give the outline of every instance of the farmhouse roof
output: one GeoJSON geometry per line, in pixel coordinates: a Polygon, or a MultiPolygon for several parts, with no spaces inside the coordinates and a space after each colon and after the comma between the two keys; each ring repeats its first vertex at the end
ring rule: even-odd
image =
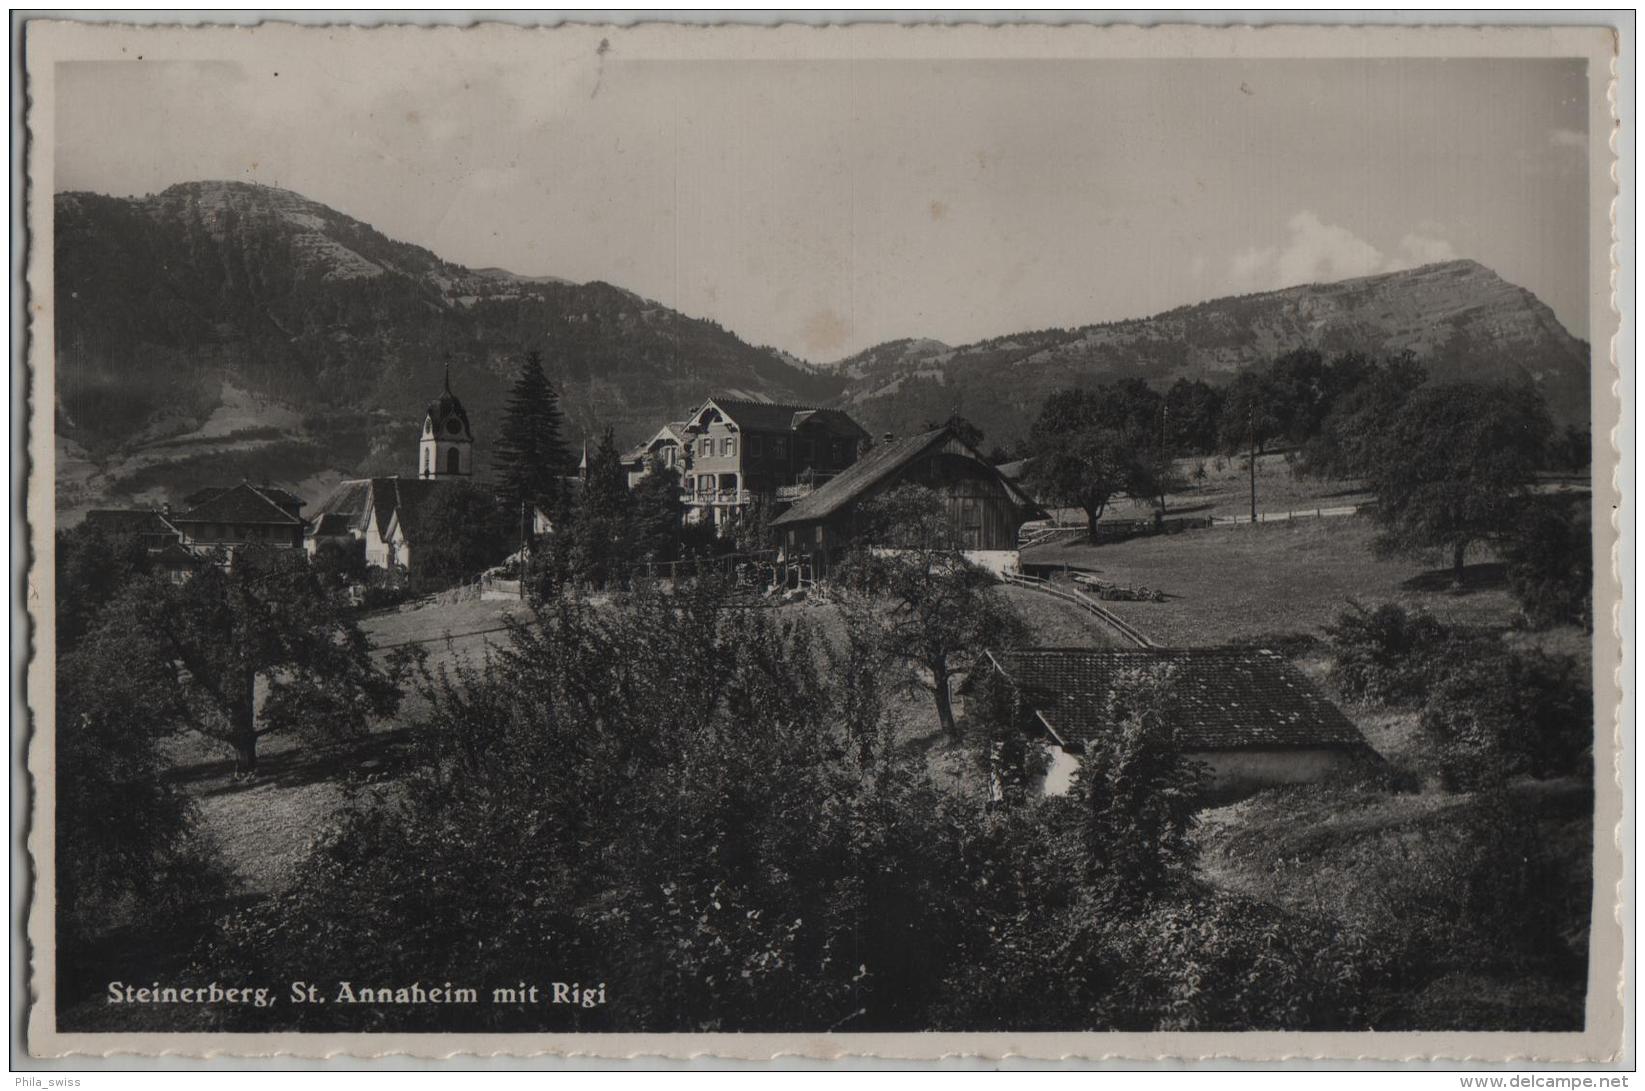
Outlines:
{"type": "MultiPolygon", "coordinates": [[[[771,521],[772,526],[797,524],[828,518],[859,499],[869,490],[892,476],[937,446],[948,441],[960,442],[947,426],[923,433],[887,441],[869,450],[854,463],[796,503],[784,513],[771,521]]],[[[1034,503],[1014,485],[1001,479],[1012,499],[1023,508],[1034,509],[1034,503]]],[[[994,469],[967,446],[965,447],[980,465],[994,469]]]]}
{"type": "Polygon", "coordinates": [[[341,481],[326,498],[317,505],[314,515],[317,521],[315,533],[338,533],[327,528],[336,525],[335,520],[339,518],[344,520],[348,529],[358,533],[365,533],[370,527],[374,484],[379,480],[385,482],[392,479],[353,479],[341,481]]]}
{"type": "Polygon", "coordinates": [[[336,511],[320,513],[314,521],[312,534],[316,537],[340,536],[348,534],[352,528],[353,517],[348,513],[336,511]]]}
{"type": "Polygon", "coordinates": [[[205,563],[200,557],[177,542],[172,542],[153,554],[153,560],[164,568],[180,570],[198,568],[205,563]]]}
{"type": "Polygon", "coordinates": [[[1021,481],[1032,462],[1032,458],[1024,458],[1000,464],[996,467],[1003,477],[1014,482],[1021,481]]]}
{"type": "Polygon", "coordinates": [[[1180,717],[1176,724],[1179,745],[1185,751],[1218,751],[1243,749],[1362,748],[1368,744],[1356,727],[1291,662],[1270,650],[1241,648],[1160,649],[1077,649],[1031,649],[991,653],[990,658],[1065,745],[1088,743],[1109,731],[1108,700],[1116,678],[1126,671],[1173,667],[1169,690],[1180,717]]]}
{"type": "Polygon", "coordinates": [[[863,437],[868,435],[865,429],[846,413],[836,409],[722,396],[712,396],[692,414],[693,419],[710,403],[717,407],[743,430],[790,432],[811,421],[827,424],[833,431],[863,437]]]}
{"type": "MultiPolygon", "coordinates": [[[[451,481],[442,479],[397,479],[391,479],[394,498],[392,514],[399,524],[403,535],[407,541],[414,541],[420,528],[421,516],[430,499],[451,481]]],[[[379,524],[385,531],[389,524],[386,520],[379,524]]]]}
{"type": "Polygon", "coordinates": [[[302,502],[284,491],[265,486],[253,486],[247,482],[235,486],[213,491],[210,496],[181,515],[171,518],[174,523],[197,524],[201,523],[301,525],[303,521],[287,504],[300,508],[302,502]]]}
{"type": "Polygon", "coordinates": [[[149,509],[97,509],[86,512],[84,524],[108,534],[144,534],[151,535],[168,534],[175,535],[176,531],[162,513],[149,509]]]}

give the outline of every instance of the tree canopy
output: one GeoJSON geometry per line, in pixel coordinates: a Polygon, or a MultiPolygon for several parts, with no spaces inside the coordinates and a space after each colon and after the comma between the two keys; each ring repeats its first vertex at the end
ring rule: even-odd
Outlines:
{"type": "Polygon", "coordinates": [[[1018,640],[1020,624],[992,576],[965,558],[941,496],[922,486],[909,483],[870,501],[863,511],[865,548],[856,550],[838,573],[838,582],[864,598],[884,631],[883,647],[888,658],[913,668],[910,681],[933,696],[941,729],[951,737],[959,735],[952,704],[952,686],[982,662],[987,651],[1018,640]]]}
{"type": "Polygon", "coordinates": [[[1029,443],[1031,462],[1028,472],[1028,484],[1042,499],[1081,508],[1087,516],[1089,537],[1096,541],[1098,522],[1112,498],[1122,495],[1140,499],[1158,497],[1170,469],[1170,459],[1162,435],[1163,399],[1140,381],[1125,381],[1092,389],[1064,391],[1049,398],[1034,426],[1029,443]]]}
{"type": "Polygon", "coordinates": [[[1373,512],[1382,529],[1380,544],[1385,550],[1412,551],[1443,550],[1450,555],[1455,581],[1462,583],[1466,550],[1480,542],[1502,540],[1521,519],[1535,473],[1545,465],[1552,426],[1544,403],[1531,387],[1448,382],[1423,385],[1402,404],[1379,436],[1366,436],[1366,477],[1377,502],[1373,512]]]}
{"type": "Polygon", "coordinates": [[[279,730],[325,741],[364,731],[371,716],[387,715],[397,707],[400,695],[396,678],[373,660],[365,638],[340,598],[327,593],[304,556],[285,551],[239,550],[231,567],[209,566],[179,585],[154,576],[132,582],[108,607],[99,625],[123,639],[98,644],[109,655],[97,668],[167,681],[151,690],[168,719],[232,747],[241,773],[255,772],[258,740],[279,730]]]}

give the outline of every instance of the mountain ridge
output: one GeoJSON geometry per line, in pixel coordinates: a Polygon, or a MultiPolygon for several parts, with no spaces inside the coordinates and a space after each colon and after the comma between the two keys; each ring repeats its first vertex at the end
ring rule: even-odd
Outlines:
{"type": "MultiPolygon", "coordinates": [[[[459,265],[292,191],[240,182],[194,182],[131,199],[68,191],[56,196],[59,503],[67,514],[100,503],[160,503],[229,477],[261,478],[310,496],[344,475],[411,472],[423,404],[439,387],[444,364],[476,421],[497,418],[523,351],[541,347],[550,377],[560,388],[573,442],[612,426],[620,443],[642,438],[707,394],[726,391],[846,408],[874,433],[914,431],[958,409],[999,443],[1020,439],[1050,391],[1136,375],[1162,386],[1182,376],[1219,382],[1293,347],[1418,352],[1437,373],[1529,378],[1543,389],[1558,416],[1587,419],[1587,350],[1533,294],[1468,261],[1188,304],[1146,318],[1003,335],[959,347],[920,337],[891,340],[832,363],[811,363],[777,348],[750,345],[711,319],[688,317],[618,286],[459,265]]],[[[480,429],[476,452],[483,466],[494,430],[480,429]]]]}
{"type": "Polygon", "coordinates": [[[848,381],[841,402],[861,415],[871,431],[908,431],[960,411],[994,438],[1020,439],[1050,392],[1114,379],[1140,378],[1160,387],[1184,378],[1223,384],[1246,368],[1296,348],[1315,348],[1328,354],[1357,350],[1378,356],[1413,351],[1437,378],[1527,379],[1540,388],[1558,420],[1584,423],[1588,417],[1588,345],[1572,336],[1534,293],[1508,282],[1475,260],[1461,259],[1340,281],[1307,284],[1181,305],[1151,316],[1078,326],[1011,333],[956,347],[910,340],[885,341],[830,366],[848,381]]]}
{"type": "MultiPolygon", "coordinates": [[[[445,364],[476,419],[497,419],[524,351],[540,347],[549,376],[561,389],[571,440],[594,439],[609,425],[622,443],[640,437],[716,388],[737,388],[789,400],[830,401],[843,383],[745,342],[711,320],[688,317],[620,287],[465,268],[291,191],[239,182],[196,182],[129,199],[74,191],[56,195],[57,421],[67,474],[59,474],[58,503],[69,513],[99,503],[166,502],[227,474],[313,490],[345,474],[412,472],[423,405],[440,387],[445,364]],[[258,421],[282,413],[278,426],[258,421]]],[[[477,435],[477,455],[484,466],[494,429],[477,435]]]]}

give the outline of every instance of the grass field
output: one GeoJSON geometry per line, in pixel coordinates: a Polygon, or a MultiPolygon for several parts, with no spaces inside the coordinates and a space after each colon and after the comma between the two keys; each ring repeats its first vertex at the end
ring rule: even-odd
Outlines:
{"type": "MultiPolygon", "coordinates": [[[[1250,477],[1244,457],[1208,456],[1177,459],[1174,465],[1183,487],[1166,495],[1167,516],[1246,516],[1250,509],[1250,477]],[[1195,478],[1200,466],[1204,469],[1204,478],[1195,478]]],[[[1258,456],[1256,482],[1258,512],[1280,512],[1357,504],[1372,499],[1361,481],[1296,477],[1285,453],[1271,453],[1258,456]]],[[[1152,504],[1122,499],[1111,504],[1104,516],[1121,520],[1151,517],[1152,504]]],[[[1076,509],[1063,509],[1058,516],[1063,522],[1084,526],[1085,515],[1076,509]]]]}
{"type": "Polygon", "coordinates": [[[1444,620],[1473,624],[1502,625],[1513,608],[1498,565],[1475,559],[1469,566],[1470,585],[1462,595],[1449,590],[1449,571],[1408,558],[1378,558],[1371,552],[1372,525],[1360,517],[1218,527],[1094,546],[1081,540],[1025,549],[1024,563],[1063,564],[1094,571],[1108,581],[1162,590],[1170,597],[1163,603],[1116,602],[1104,604],[1159,643],[1176,646],[1203,646],[1300,633],[1315,635],[1354,599],[1366,603],[1397,602],[1425,609],[1444,620]]]}

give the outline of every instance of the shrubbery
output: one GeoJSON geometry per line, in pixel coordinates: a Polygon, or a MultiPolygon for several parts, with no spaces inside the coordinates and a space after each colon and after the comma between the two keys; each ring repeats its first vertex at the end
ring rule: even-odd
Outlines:
{"type": "Polygon", "coordinates": [[[1447,787],[1469,789],[1491,785],[1513,776],[1548,777],[1589,771],[1593,726],[1591,689],[1574,658],[1511,648],[1489,633],[1446,624],[1390,603],[1372,610],[1356,604],[1327,629],[1335,656],[1330,679],[1349,697],[1397,707],[1421,708],[1421,726],[1437,754],[1441,779],[1447,787]]]}
{"type": "Polygon", "coordinates": [[[1536,627],[1567,623],[1593,629],[1593,586],[1592,539],[1585,505],[1575,506],[1552,501],[1542,501],[1528,506],[1518,527],[1502,547],[1509,587],[1527,620],[1536,627]]]}

